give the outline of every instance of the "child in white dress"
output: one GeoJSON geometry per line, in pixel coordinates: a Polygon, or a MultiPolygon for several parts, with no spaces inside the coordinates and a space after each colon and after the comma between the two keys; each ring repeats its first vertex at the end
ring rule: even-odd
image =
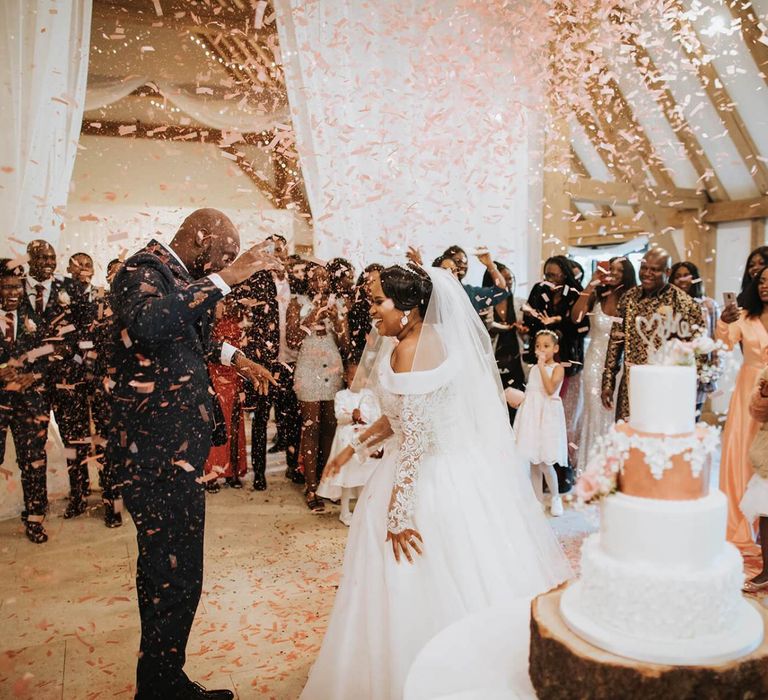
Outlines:
{"type": "MultiPolygon", "coordinates": [[[[381,416],[381,410],[374,393],[367,388],[355,393],[350,389],[344,389],[336,393],[334,403],[337,427],[330,453],[329,460],[334,458],[341,450],[351,443],[355,434],[365,430],[381,416]]],[[[318,496],[331,500],[341,500],[340,522],[350,526],[352,516],[349,506],[352,498],[357,498],[361,489],[371,475],[378,461],[372,461],[381,457],[379,452],[375,456],[362,461],[354,457],[334,476],[322,479],[317,490],[318,496]]],[[[351,385],[351,377],[348,377],[348,384],[351,385]]]]}
{"type": "Polygon", "coordinates": [[[559,394],[564,379],[564,368],[554,359],[559,350],[559,336],[553,331],[544,329],[538,332],[535,338],[535,350],[538,362],[531,370],[522,403],[518,410],[514,425],[514,431],[520,454],[531,463],[531,480],[537,497],[543,504],[544,500],[542,475],[551,494],[550,515],[557,517],[564,513],[554,463],[568,464],[566,421],[563,405],[559,394]]]}

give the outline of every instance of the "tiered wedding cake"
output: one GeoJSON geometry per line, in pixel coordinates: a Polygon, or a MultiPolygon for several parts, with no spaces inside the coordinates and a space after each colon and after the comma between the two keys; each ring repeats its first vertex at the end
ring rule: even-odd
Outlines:
{"type": "Polygon", "coordinates": [[[632,365],[629,376],[630,423],[620,423],[604,438],[589,463],[598,460],[605,474],[616,473],[619,491],[603,499],[599,533],[586,538],[582,548],[581,578],[566,589],[561,598],[560,611],[569,628],[587,641],[614,654],[652,663],[683,665],[716,664],[741,657],[759,646],[763,637],[762,617],[742,597],[743,568],[741,556],[734,546],[725,541],[727,506],[723,493],[709,490],[709,461],[719,442],[714,429],[695,425],[696,371],[692,366],[632,365]]]}

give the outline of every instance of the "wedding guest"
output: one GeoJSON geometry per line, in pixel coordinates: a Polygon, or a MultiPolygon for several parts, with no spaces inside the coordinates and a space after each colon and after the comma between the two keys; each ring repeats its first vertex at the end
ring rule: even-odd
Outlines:
{"type": "Polygon", "coordinates": [[[251,437],[251,459],[254,473],[253,490],[266,490],[267,429],[270,411],[273,405],[279,434],[273,451],[285,451],[287,467],[286,477],[298,483],[301,479],[297,471],[299,453],[300,417],[297,399],[293,387],[296,352],[287,341],[288,311],[292,296],[291,284],[286,266],[288,259],[287,241],[283,236],[273,235],[267,239],[274,246],[274,254],[281,264],[279,269],[259,272],[236,289],[235,296],[248,321],[245,330],[245,344],[243,350],[247,357],[266,366],[276,378],[277,383],[265,396],[246,388],[245,410],[252,410],[251,437]]]}
{"type": "MultiPolygon", "coordinates": [[[[522,363],[521,343],[519,334],[527,335],[528,329],[517,319],[522,316],[521,310],[516,309],[515,290],[515,280],[510,268],[499,262],[495,262],[496,267],[505,279],[506,287],[511,294],[494,305],[486,320],[492,342],[496,361],[504,389],[511,388],[523,391],[525,387],[525,375],[522,363]]],[[[487,270],[482,281],[483,287],[493,286],[493,279],[487,270]]],[[[514,421],[517,409],[508,406],[511,425],[514,421]]]]}
{"type": "Polygon", "coordinates": [[[572,319],[577,323],[589,316],[590,324],[585,355],[583,376],[584,410],[578,446],[579,463],[585,464],[596,439],[605,434],[615,420],[614,411],[604,407],[601,400],[602,378],[612,325],[622,320],[618,317],[618,304],[624,294],[638,284],[634,267],[626,257],[613,257],[607,263],[599,263],[587,287],[580,295],[571,312],[572,319]]]}
{"type": "MultiPolygon", "coordinates": [[[[762,439],[753,441],[750,450],[750,458],[754,471],[740,504],[740,509],[749,524],[757,521],[762,561],[762,569],[757,575],[743,585],[743,591],[750,593],[757,593],[768,589],[768,440],[762,439]]],[[[758,435],[766,436],[768,429],[768,370],[764,369],[752,393],[749,408],[751,418],[760,424],[758,435]]]]}
{"type": "Polygon", "coordinates": [[[45,378],[49,368],[48,353],[37,353],[46,342],[42,319],[23,303],[24,292],[23,269],[13,267],[10,259],[1,259],[0,264],[0,380],[0,461],[5,453],[6,436],[9,429],[13,437],[21,479],[24,507],[21,517],[27,538],[34,544],[43,544],[49,539],[43,524],[48,505],[46,473],[47,467],[46,442],[49,422],[50,408],[47,398],[45,378]]]}
{"type": "Polygon", "coordinates": [[[552,516],[558,517],[564,514],[555,464],[567,465],[567,436],[564,411],[559,392],[565,375],[563,366],[554,359],[559,350],[559,336],[555,331],[544,329],[537,332],[534,343],[537,362],[531,370],[523,401],[518,410],[514,425],[514,431],[520,455],[530,463],[531,479],[537,498],[543,504],[542,476],[546,482],[551,495],[550,512],[552,516]]]}
{"type": "Polygon", "coordinates": [[[318,481],[328,457],[336,427],[333,401],[336,394],[344,385],[342,356],[348,349],[348,325],[345,302],[330,294],[329,273],[325,267],[314,263],[307,263],[308,296],[300,295],[293,298],[288,310],[287,340],[289,345],[298,351],[294,381],[295,392],[299,402],[302,421],[300,449],[306,483],[305,497],[308,508],[314,512],[321,512],[325,508],[317,493],[318,481]]]}
{"type": "Polygon", "coordinates": [[[348,312],[355,300],[355,269],[351,262],[343,258],[338,257],[330,260],[326,265],[329,275],[329,285],[330,293],[335,295],[338,299],[343,299],[347,306],[348,312]]]}
{"type": "Polygon", "coordinates": [[[350,310],[348,320],[349,327],[350,345],[347,361],[349,365],[358,366],[371,329],[370,301],[370,289],[372,284],[379,279],[380,272],[385,268],[382,264],[374,263],[367,266],[358,279],[356,285],[355,299],[350,310]]]}
{"type": "Polygon", "coordinates": [[[113,413],[108,448],[109,458],[116,462],[125,505],[135,523],[138,549],[136,584],[141,622],[141,639],[137,667],[136,700],[234,698],[229,690],[208,690],[190,680],[184,672],[187,642],[202,589],[205,494],[202,482],[203,466],[213,441],[222,437],[206,364],[211,357],[236,366],[238,371],[264,391],[274,381],[268,371],[228,344],[210,341],[210,311],[233,287],[261,269],[272,267],[277,261],[256,246],[235,260],[239,250],[239,231],[221,211],[201,208],[188,215],[168,246],[155,240],[126,260],[113,281],[113,309],[115,313],[113,413]]]}
{"type": "MultiPolygon", "coordinates": [[[[432,263],[432,267],[435,267],[449,270],[454,276],[458,278],[458,267],[451,257],[443,255],[439,255],[432,263]]],[[[492,285],[492,279],[489,284],[492,285]]],[[[488,274],[486,270],[486,274],[488,274]]]]}
{"type": "Polygon", "coordinates": [[[493,285],[479,287],[463,283],[468,270],[468,258],[466,253],[459,245],[453,245],[445,250],[442,257],[452,259],[456,268],[456,276],[462,284],[474,308],[478,311],[485,310],[506,298],[510,296],[510,292],[506,287],[505,279],[494,263],[491,255],[485,248],[479,248],[475,254],[477,258],[486,269],[491,278],[493,285]]]}
{"type": "Polygon", "coordinates": [[[40,320],[44,337],[63,335],[58,350],[45,375],[45,396],[47,409],[53,411],[65,447],[70,488],[69,499],[64,515],[65,520],[85,513],[88,481],[87,459],[90,436],[87,390],[82,372],[82,364],[74,361],[79,340],[78,330],[83,328],[82,317],[88,314],[82,309],[84,301],[79,288],[70,280],[59,279],[54,276],[57,258],[54,248],[45,240],[35,240],[28,243],[27,251],[29,266],[23,301],[24,310],[35,314],[40,320]]]}
{"type": "MultiPolygon", "coordinates": [[[[337,392],[334,403],[337,428],[330,451],[329,460],[339,454],[357,435],[377,421],[382,414],[374,392],[365,388],[353,392],[352,387],[355,374],[355,366],[349,365],[346,370],[346,383],[349,388],[337,392]]],[[[370,477],[377,464],[376,460],[382,456],[379,452],[375,457],[361,458],[354,457],[348,462],[334,475],[321,480],[318,489],[318,496],[334,501],[340,500],[341,508],[339,519],[345,526],[350,526],[352,516],[350,505],[351,500],[358,497],[362,488],[370,477]]]]}
{"type": "Polygon", "coordinates": [[[742,277],[740,292],[737,301],[740,306],[743,306],[743,296],[751,281],[755,279],[760,272],[768,265],[768,246],[759,246],[750,253],[747,259],[742,277]]]}
{"type": "MultiPolygon", "coordinates": [[[[581,292],[581,288],[573,273],[573,267],[568,259],[563,256],[555,256],[546,260],[543,269],[544,279],[534,285],[530,292],[523,319],[524,325],[529,329],[532,338],[541,330],[546,329],[556,331],[560,337],[558,360],[564,366],[565,377],[561,391],[568,429],[569,458],[572,465],[576,465],[576,451],[573,447],[579,438],[579,422],[583,405],[581,379],[584,357],[584,340],[589,327],[588,317],[576,322],[572,319],[571,311],[581,292]]],[[[536,364],[535,350],[531,346],[524,355],[524,360],[529,364],[536,364]]],[[[559,466],[568,468],[567,463],[559,466]]]]}
{"type": "MultiPolygon", "coordinates": [[[[697,267],[693,262],[683,261],[673,265],[670,274],[670,282],[697,301],[701,307],[703,319],[703,332],[709,337],[715,339],[716,326],[720,311],[717,302],[712,298],[705,296],[703,284],[697,267]]],[[[696,408],[697,416],[700,416],[706,397],[717,389],[717,378],[706,381],[699,380],[697,387],[697,403],[696,408]]],[[[718,361],[716,353],[712,353],[704,362],[704,366],[709,369],[718,367],[718,361]]]]}
{"type": "Polygon", "coordinates": [[[650,353],[659,348],[659,339],[654,339],[653,348],[649,346],[637,324],[637,318],[642,317],[649,320],[655,314],[673,314],[688,325],[694,337],[702,332],[702,318],[700,306],[689,296],[669,283],[670,258],[667,252],[659,248],[654,248],[645,254],[641,263],[639,276],[640,284],[623,295],[618,303],[617,316],[623,320],[612,325],[602,380],[601,400],[606,409],[615,409],[616,420],[627,420],[629,416],[628,367],[634,364],[646,364],[650,353]],[[620,375],[618,395],[614,398],[617,379],[620,375]]]}
{"type": "Polygon", "coordinates": [[[758,556],[759,551],[754,541],[751,525],[738,507],[753,473],[748,451],[760,425],[749,413],[749,405],[753,390],[766,364],[765,349],[768,345],[768,268],[764,268],[748,285],[742,297],[743,311],[733,302],[725,306],[716,326],[716,337],[731,348],[740,343],[742,348],[743,360],[730,401],[722,441],[720,468],[720,488],[728,499],[727,539],[738,547],[744,557],[758,556]]]}
{"type": "Polygon", "coordinates": [[[77,252],[70,257],[68,263],[67,271],[71,279],[76,281],[89,291],[92,284],[92,280],[94,275],[94,265],[92,257],[88,253],[82,252],[77,252]]]}
{"type": "MultiPolygon", "coordinates": [[[[212,446],[204,466],[204,473],[210,478],[205,482],[206,492],[217,493],[220,489],[219,479],[223,477],[231,488],[242,488],[241,478],[245,475],[247,468],[247,456],[245,430],[245,416],[242,405],[241,398],[245,390],[244,384],[235,367],[224,365],[218,362],[208,362],[208,370],[215,397],[220,403],[226,427],[226,440],[223,444],[212,446]]],[[[217,304],[211,336],[214,342],[227,343],[242,350],[244,343],[242,308],[229,296],[217,304]]]]}

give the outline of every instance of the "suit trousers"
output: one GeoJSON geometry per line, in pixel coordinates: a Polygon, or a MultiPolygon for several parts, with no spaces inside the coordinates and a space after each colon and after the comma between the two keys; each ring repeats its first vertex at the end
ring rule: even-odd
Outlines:
{"type": "Polygon", "coordinates": [[[283,438],[286,444],[286,460],[288,467],[294,469],[298,466],[299,446],[301,427],[301,420],[298,402],[293,385],[293,376],[295,365],[287,365],[280,363],[275,363],[268,368],[276,376],[277,386],[271,386],[267,396],[256,395],[254,391],[249,391],[247,410],[253,410],[251,430],[252,463],[255,479],[263,478],[266,470],[267,428],[271,406],[275,406],[276,421],[280,424],[283,438]]]}
{"type": "Polygon", "coordinates": [[[116,464],[110,457],[105,448],[105,442],[108,438],[111,419],[111,397],[102,389],[98,387],[92,391],[90,399],[91,414],[93,419],[96,434],[98,438],[95,442],[94,453],[100,464],[100,483],[102,490],[102,499],[106,502],[111,504],[120,497],[120,490],[116,473],[116,464]]]}
{"type": "Polygon", "coordinates": [[[48,507],[47,488],[47,457],[45,448],[47,439],[50,412],[43,392],[32,391],[22,392],[0,392],[0,461],[5,452],[7,431],[10,429],[14,441],[21,478],[22,488],[26,515],[44,516],[48,507]]]}
{"type": "Polygon", "coordinates": [[[90,443],[90,421],[88,397],[88,387],[86,382],[78,382],[71,388],[63,388],[63,381],[58,386],[49,382],[49,400],[67,452],[67,463],[70,486],[70,497],[76,499],[85,497],[89,484],[87,461],[90,443]]]}
{"type": "MultiPolygon", "coordinates": [[[[178,457],[190,471],[167,458],[163,464],[147,459],[143,464],[121,461],[117,471],[125,506],[136,525],[138,548],[136,583],[141,622],[140,654],[137,666],[137,700],[184,698],[184,687],[190,683],[183,670],[186,645],[202,590],[205,511],[205,490],[197,479],[202,476],[204,464],[210,449],[210,425],[196,421],[191,424],[179,421],[179,431],[183,425],[184,448],[178,457]]],[[[164,440],[161,432],[147,431],[145,440],[164,440]]]]}

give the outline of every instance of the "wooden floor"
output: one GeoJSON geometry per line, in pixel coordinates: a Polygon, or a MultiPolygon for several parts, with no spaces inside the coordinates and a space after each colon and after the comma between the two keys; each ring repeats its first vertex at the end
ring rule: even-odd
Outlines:
{"type": "MultiPolygon", "coordinates": [[[[188,647],[187,674],[209,687],[229,687],[241,698],[275,698],[281,700],[297,698],[319,648],[336,589],[348,529],[338,521],[338,509],[330,504],[325,514],[313,516],[303,503],[301,488],[286,481],[281,460],[273,456],[268,472],[269,491],[223,489],[220,493],[207,496],[207,517],[204,591],[188,647]]],[[[57,500],[46,523],[50,537],[48,544],[35,546],[27,541],[18,520],[0,521],[0,697],[77,700],[101,698],[132,698],[136,654],[139,641],[139,621],[134,584],[136,548],[134,528],[128,516],[122,529],[107,530],[102,523],[98,496],[94,494],[92,512],[69,522],[60,518],[65,502],[57,500]]],[[[567,509],[565,517],[553,521],[571,558],[575,560],[582,535],[593,527],[582,514],[567,509]]]]}

